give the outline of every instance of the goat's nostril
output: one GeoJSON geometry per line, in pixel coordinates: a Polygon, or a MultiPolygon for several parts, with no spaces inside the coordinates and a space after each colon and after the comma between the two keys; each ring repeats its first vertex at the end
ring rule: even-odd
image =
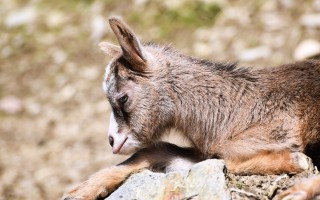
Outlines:
{"type": "Polygon", "coordinates": [[[111,146],[112,148],[114,143],[114,138],[111,136],[109,136],[109,142],[111,146]]]}

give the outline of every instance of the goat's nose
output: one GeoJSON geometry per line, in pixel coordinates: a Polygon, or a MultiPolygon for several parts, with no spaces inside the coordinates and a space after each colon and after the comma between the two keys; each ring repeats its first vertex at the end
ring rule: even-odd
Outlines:
{"type": "Polygon", "coordinates": [[[109,136],[109,142],[111,146],[112,148],[114,143],[114,138],[111,136],[109,136]]]}

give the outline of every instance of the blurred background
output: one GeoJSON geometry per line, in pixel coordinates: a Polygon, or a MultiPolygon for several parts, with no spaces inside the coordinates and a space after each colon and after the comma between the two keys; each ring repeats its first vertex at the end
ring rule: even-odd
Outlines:
{"type": "Polygon", "coordinates": [[[172,45],[186,53],[219,61],[234,61],[244,65],[259,67],[275,65],[302,59],[320,53],[320,0],[239,0],[235,1],[219,0],[124,0],[120,1],[112,0],[99,1],[89,0],[57,0],[53,1],[37,0],[0,0],[0,199],[58,199],[71,186],[84,180],[92,173],[103,167],[113,165],[126,158],[112,155],[107,139],[109,105],[101,89],[101,83],[105,67],[109,59],[99,49],[97,45],[102,40],[117,43],[107,23],[107,17],[114,15],[122,16],[143,40],[172,45]]]}

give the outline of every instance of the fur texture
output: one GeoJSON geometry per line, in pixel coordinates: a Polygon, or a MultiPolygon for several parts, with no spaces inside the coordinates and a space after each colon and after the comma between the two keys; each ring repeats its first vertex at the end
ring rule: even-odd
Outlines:
{"type": "MultiPolygon", "coordinates": [[[[105,93],[111,105],[116,129],[110,129],[109,137],[114,153],[126,154],[138,152],[117,167],[125,167],[123,179],[130,174],[128,169],[132,166],[132,172],[142,168],[152,168],[157,169],[176,168],[169,163],[194,163],[204,159],[213,158],[220,158],[225,160],[228,169],[234,173],[247,174],[297,173],[310,168],[310,160],[305,154],[313,158],[315,162],[319,162],[320,124],[320,62],[308,60],[286,65],[256,69],[241,67],[236,64],[220,63],[199,59],[185,55],[171,47],[148,44],[143,45],[132,30],[122,21],[118,18],[109,18],[110,25],[120,43],[119,47],[106,43],[100,45],[103,51],[113,58],[107,68],[103,84],[105,93]],[[182,148],[166,143],[159,143],[159,139],[171,129],[176,129],[183,133],[191,141],[192,149],[182,148]],[[181,162],[184,158],[187,162],[181,162]]],[[[104,189],[115,188],[117,184],[107,181],[115,176],[108,171],[100,176],[105,178],[104,189]]],[[[87,191],[79,189],[68,194],[69,197],[82,198],[87,191]]]]}

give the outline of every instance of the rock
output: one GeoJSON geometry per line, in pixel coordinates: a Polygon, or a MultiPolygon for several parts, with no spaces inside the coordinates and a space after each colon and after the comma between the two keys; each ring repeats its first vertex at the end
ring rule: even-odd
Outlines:
{"type": "Polygon", "coordinates": [[[208,43],[209,42],[197,42],[193,45],[193,49],[195,53],[196,51],[197,55],[203,56],[203,57],[211,55],[212,51],[211,53],[210,49],[211,51],[210,46],[208,43]]]}
{"type": "Polygon", "coordinates": [[[265,25],[265,29],[269,31],[274,30],[279,30],[283,29],[286,25],[286,20],[283,19],[281,14],[272,12],[263,12],[260,16],[260,18],[261,22],[265,25]]]}
{"type": "Polygon", "coordinates": [[[66,102],[73,98],[76,93],[76,88],[69,84],[65,86],[59,91],[59,92],[54,99],[57,102],[66,102]]]}
{"type": "Polygon", "coordinates": [[[242,175],[237,175],[226,172],[223,160],[210,159],[196,164],[189,170],[184,170],[166,173],[157,173],[145,170],[130,177],[115,191],[108,197],[104,200],[117,200],[121,199],[126,200],[189,200],[225,200],[229,199],[236,200],[244,200],[271,199],[280,192],[290,187],[303,179],[319,174],[318,170],[315,168],[309,171],[305,171],[295,175],[242,175]]]}
{"type": "Polygon", "coordinates": [[[282,6],[283,6],[287,9],[293,8],[294,7],[296,2],[293,0],[281,0],[280,2],[282,6]]]}
{"type": "Polygon", "coordinates": [[[2,111],[8,114],[15,114],[21,112],[23,110],[23,106],[22,101],[18,98],[14,96],[8,96],[1,99],[0,100],[0,111],[2,111]]]}
{"type": "Polygon", "coordinates": [[[67,60],[68,56],[68,55],[64,50],[56,48],[53,48],[49,50],[53,53],[51,53],[54,63],[58,64],[62,64],[63,63],[67,60]]]}
{"type": "Polygon", "coordinates": [[[92,81],[99,78],[101,76],[100,72],[100,68],[98,67],[93,66],[89,66],[85,68],[84,68],[78,72],[80,76],[88,80],[91,80],[92,81]]]}
{"type": "Polygon", "coordinates": [[[320,0],[314,0],[313,5],[312,5],[315,10],[316,11],[320,11],[320,0]]]}
{"type": "Polygon", "coordinates": [[[90,35],[91,40],[95,43],[98,43],[100,41],[107,31],[106,25],[106,18],[103,16],[99,15],[95,15],[92,20],[91,23],[91,37],[90,35]]]}
{"type": "Polygon", "coordinates": [[[34,22],[37,16],[37,15],[36,11],[34,7],[26,7],[19,10],[11,12],[7,17],[5,20],[5,23],[8,28],[11,28],[16,27],[34,22]]]}
{"type": "Polygon", "coordinates": [[[46,25],[52,28],[58,27],[63,25],[66,21],[66,17],[67,18],[64,13],[63,13],[59,11],[53,11],[49,13],[48,14],[46,17],[46,25]]]}
{"type": "Polygon", "coordinates": [[[3,58],[7,58],[13,54],[13,52],[12,47],[8,46],[4,46],[1,51],[1,57],[3,58]]]}
{"type": "Polygon", "coordinates": [[[253,61],[262,58],[266,58],[270,56],[271,54],[271,49],[267,46],[259,46],[254,48],[246,49],[240,53],[239,58],[240,60],[245,61],[253,61]]]}
{"type": "Polygon", "coordinates": [[[309,39],[302,41],[296,48],[294,52],[294,59],[297,60],[301,60],[305,59],[309,57],[311,57],[320,53],[320,42],[317,41],[312,39],[309,39]]]}
{"type": "Polygon", "coordinates": [[[178,199],[209,200],[220,199],[218,200],[230,199],[230,195],[226,185],[225,173],[224,175],[225,167],[223,160],[210,159],[212,160],[207,160],[194,165],[190,170],[186,170],[171,172],[166,174],[160,173],[156,173],[146,170],[133,175],[121,186],[105,200],[116,200],[120,199],[129,200],[137,199],[142,200],[178,199]]]}
{"type": "Polygon", "coordinates": [[[300,23],[305,26],[314,28],[319,27],[320,27],[320,14],[307,14],[303,15],[300,19],[300,23]]]}
{"type": "Polygon", "coordinates": [[[228,187],[231,193],[231,200],[249,200],[271,199],[282,191],[283,191],[289,188],[293,185],[300,182],[305,179],[313,176],[319,174],[319,173],[316,167],[311,170],[306,171],[293,175],[282,174],[280,175],[238,175],[230,173],[227,174],[228,180],[228,187]]]}
{"type": "Polygon", "coordinates": [[[135,174],[130,177],[127,181],[108,197],[106,200],[117,200],[122,199],[126,200],[133,199],[147,200],[152,199],[163,199],[164,194],[165,190],[165,174],[159,173],[155,173],[148,170],[146,170],[139,173],[135,174]]]}
{"type": "Polygon", "coordinates": [[[212,200],[217,199],[223,200],[226,199],[230,199],[229,192],[226,186],[225,174],[224,173],[226,169],[223,160],[207,160],[193,166],[187,176],[185,181],[186,187],[186,193],[185,197],[196,196],[192,199],[199,199],[203,200],[208,199],[212,200]]]}

